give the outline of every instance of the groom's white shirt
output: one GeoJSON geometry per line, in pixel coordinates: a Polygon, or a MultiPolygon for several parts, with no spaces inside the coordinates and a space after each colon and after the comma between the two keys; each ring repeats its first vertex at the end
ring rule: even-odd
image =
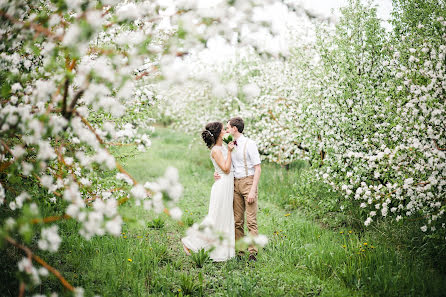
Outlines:
{"type": "Polygon", "coordinates": [[[260,156],[257,147],[256,143],[252,140],[242,135],[237,139],[237,145],[231,154],[232,158],[232,169],[235,178],[239,178],[246,177],[243,153],[245,144],[247,141],[246,154],[246,158],[248,170],[248,176],[253,175],[255,171],[254,166],[261,163],[260,156]]]}

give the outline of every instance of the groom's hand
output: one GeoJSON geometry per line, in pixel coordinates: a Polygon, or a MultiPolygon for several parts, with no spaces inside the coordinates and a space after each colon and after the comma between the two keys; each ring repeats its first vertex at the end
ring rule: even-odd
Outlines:
{"type": "Polygon", "coordinates": [[[248,204],[251,204],[255,202],[256,196],[256,192],[251,190],[248,195],[247,200],[248,204]]]}
{"type": "Polygon", "coordinates": [[[219,174],[216,172],[214,172],[214,180],[216,181],[220,179],[221,178],[219,174]]]}

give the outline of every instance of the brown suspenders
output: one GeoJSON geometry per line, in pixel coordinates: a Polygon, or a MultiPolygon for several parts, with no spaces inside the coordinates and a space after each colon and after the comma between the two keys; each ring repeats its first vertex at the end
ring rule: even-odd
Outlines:
{"type": "Polygon", "coordinates": [[[246,151],[248,140],[247,138],[244,146],[243,156],[244,158],[244,163],[246,176],[248,176],[248,170],[246,156],[246,151]]]}

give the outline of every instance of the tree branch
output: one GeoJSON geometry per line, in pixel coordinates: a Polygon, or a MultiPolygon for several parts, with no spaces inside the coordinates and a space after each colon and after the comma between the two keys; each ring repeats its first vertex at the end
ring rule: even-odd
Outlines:
{"type": "Polygon", "coordinates": [[[31,224],[48,223],[57,221],[65,219],[71,219],[71,216],[64,214],[66,215],[60,216],[52,216],[43,218],[39,218],[33,219],[31,220],[31,224]]]}
{"type": "MultiPolygon", "coordinates": [[[[105,147],[105,143],[88,121],[76,110],[72,111],[79,117],[80,117],[82,122],[88,127],[91,132],[93,132],[100,144],[103,145],[104,149],[111,155],[111,154],[107,148],[105,147]]],[[[121,166],[116,160],[116,167],[118,170],[119,171],[129,177],[132,181],[134,185],[138,184],[138,182],[121,166]]],[[[146,190],[149,194],[153,194],[150,191],[146,190]]]]}
{"type": "Polygon", "coordinates": [[[11,244],[24,251],[27,255],[30,260],[33,259],[38,263],[44,267],[58,278],[64,287],[71,291],[74,291],[74,287],[62,276],[58,270],[51,266],[38,256],[32,253],[32,251],[27,247],[18,243],[12,238],[6,235],[5,239],[11,244]]]}
{"type": "Polygon", "coordinates": [[[22,281],[21,280],[19,287],[19,297],[23,297],[25,292],[25,287],[26,287],[24,282],[22,281]]]}
{"type": "MultiPolygon", "coordinates": [[[[59,197],[62,197],[62,194],[58,193],[60,192],[54,191],[52,192],[51,193],[59,197]]],[[[41,179],[38,175],[34,173],[35,174],[33,174],[36,179],[41,183],[41,179]]]]}
{"type": "Polygon", "coordinates": [[[79,90],[74,96],[72,101],[71,101],[70,105],[66,111],[62,110],[62,115],[68,120],[70,120],[72,116],[74,109],[78,101],[85,91],[85,89],[81,89],[83,90],[79,90]]]}
{"type": "Polygon", "coordinates": [[[68,94],[69,80],[68,78],[65,79],[64,88],[64,92],[62,104],[62,116],[66,117],[67,109],[67,98],[68,94]]]}
{"type": "Polygon", "coordinates": [[[81,90],[79,90],[75,95],[69,107],[69,111],[70,115],[70,117],[72,113],[77,103],[77,102],[83,94],[86,91],[83,89],[81,90]]]}
{"type": "Polygon", "coordinates": [[[439,147],[435,139],[434,141],[435,145],[437,150],[442,151],[446,151],[446,148],[443,148],[439,147]]]}
{"type": "MultiPolygon", "coordinates": [[[[0,163],[0,172],[2,172],[9,168],[9,166],[10,166],[14,163],[16,159],[15,159],[12,161],[4,162],[0,163]]],[[[14,156],[11,150],[7,144],[2,140],[0,138],[0,142],[6,150],[7,151],[14,157],[14,156]]]]}
{"type": "Polygon", "coordinates": [[[42,26],[31,22],[27,22],[21,21],[17,19],[12,16],[8,15],[5,11],[1,10],[0,11],[0,16],[4,17],[13,23],[22,25],[25,27],[30,27],[39,33],[45,35],[45,36],[53,38],[59,41],[63,41],[61,36],[56,36],[53,32],[42,26]]]}

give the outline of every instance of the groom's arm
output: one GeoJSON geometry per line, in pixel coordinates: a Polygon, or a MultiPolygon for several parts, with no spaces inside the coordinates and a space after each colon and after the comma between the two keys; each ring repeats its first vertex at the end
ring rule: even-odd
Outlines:
{"type": "Polygon", "coordinates": [[[254,166],[255,171],[254,175],[253,182],[252,186],[247,198],[247,202],[250,204],[254,202],[255,202],[257,194],[258,188],[258,183],[260,178],[261,172],[261,168],[260,164],[258,164],[254,166]]]}
{"type": "Polygon", "coordinates": [[[248,151],[249,157],[252,163],[255,164],[254,167],[255,172],[254,173],[253,183],[250,191],[247,198],[247,202],[250,204],[254,202],[257,198],[258,185],[261,173],[261,169],[260,162],[261,164],[260,155],[256,146],[255,142],[251,142],[249,146],[248,147],[248,151]]]}

